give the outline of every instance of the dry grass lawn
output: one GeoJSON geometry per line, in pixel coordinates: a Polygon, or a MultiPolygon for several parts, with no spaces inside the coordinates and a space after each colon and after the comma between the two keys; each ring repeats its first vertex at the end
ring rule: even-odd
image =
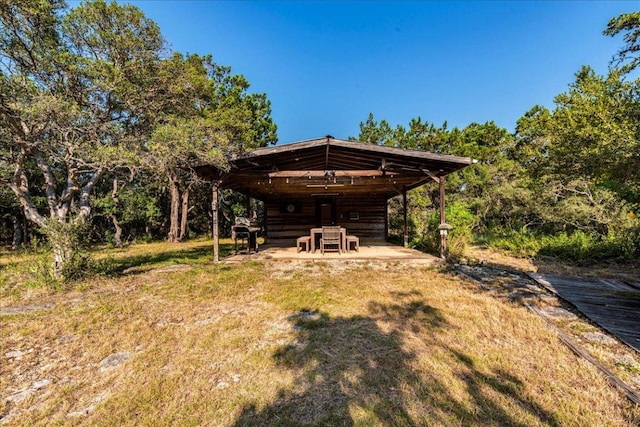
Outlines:
{"type": "Polygon", "coordinates": [[[3,426],[44,425],[154,426],[296,426],[301,425],[396,426],[639,426],[640,408],[634,407],[589,364],[575,357],[541,321],[525,307],[492,296],[446,272],[397,263],[301,262],[249,263],[242,265],[208,264],[210,243],[195,242],[178,246],[162,244],[142,245],[101,254],[112,257],[119,275],[77,283],[71,288],[54,291],[28,283],[29,258],[4,255],[0,263],[0,421],[3,426]],[[163,266],[179,263],[191,267],[157,270],[163,266]]]}

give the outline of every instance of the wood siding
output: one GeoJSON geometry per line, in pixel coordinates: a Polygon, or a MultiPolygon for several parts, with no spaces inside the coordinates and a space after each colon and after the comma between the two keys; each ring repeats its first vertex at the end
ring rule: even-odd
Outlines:
{"type": "MultiPolygon", "coordinates": [[[[336,224],[346,228],[348,234],[355,235],[365,240],[384,240],[386,231],[386,214],[387,200],[382,197],[335,197],[336,224]]],[[[265,201],[267,239],[285,239],[290,240],[309,234],[310,228],[319,226],[316,199],[296,200],[300,209],[293,213],[284,212],[282,206],[294,202],[288,201],[265,201]]]]}

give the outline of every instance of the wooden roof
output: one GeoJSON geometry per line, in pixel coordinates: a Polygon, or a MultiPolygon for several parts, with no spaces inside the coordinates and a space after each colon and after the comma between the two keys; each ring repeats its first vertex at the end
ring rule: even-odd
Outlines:
{"type": "Polygon", "coordinates": [[[223,173],[210,165],[196,168],[199,175],[207,180],[218,179],[222,187],[232,189],[261,200],[330,195],[376,194],[390,197],[456,171],[474,163],[472,158],[454,156],[382,146],[356,141],[349,141],[327,137],[259,149],[232,159],[230,171],[223,173]]]}

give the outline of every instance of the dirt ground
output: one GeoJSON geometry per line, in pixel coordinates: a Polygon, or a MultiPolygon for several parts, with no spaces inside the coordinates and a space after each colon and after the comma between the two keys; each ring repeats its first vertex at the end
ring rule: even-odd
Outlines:
{"type": "Polygon", "coordinates": [[[464,262],[474,264],[485,264],[525,272],[533,272],[571,276],[592,277],[626,279],[632,279],[639,280],[640,276],[640,267],[626,264],[625,265],[612,263],[606,264],[593,264],[586,266],[577,265],[549,258],[535,259],[529,259],[513,257],[501,251],[479,247],[469,247],[465,253],[466,257],[464,262]]]}

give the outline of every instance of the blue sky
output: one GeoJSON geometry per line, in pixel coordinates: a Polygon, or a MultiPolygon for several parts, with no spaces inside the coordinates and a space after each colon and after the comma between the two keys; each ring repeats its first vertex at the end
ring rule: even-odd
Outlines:
{"type": "Polygon", "coordinates": [[[266,93],[272,103],[272,116],[277,124],[280,144],[330,134],[341,139],[358,135],[360,123],[372,112],[378,120],[385,119],[393,125],[406,124],[416,116],[440,126],[445,120],[451,126],[465,127],[468,123],[493,121],[513,132],[518,118],[536,104],[552,107],[554,96],[564,91],[582,65],[590,65],[599,73],[605,73],[609,60],[622,43],[621,39],[602,36],[602,31],[611,17],[640,9],[640,2],[555,1],[421,2],[416,1],[376,2],[357,1],[353,2],[325,1],[319,2],[122,0],[138,7],[159,25],[171,48],[186,53],[212,54],[217,63],[231,66],[234,73],[243,74],[251,84],[251,91],[266,93]]]}

